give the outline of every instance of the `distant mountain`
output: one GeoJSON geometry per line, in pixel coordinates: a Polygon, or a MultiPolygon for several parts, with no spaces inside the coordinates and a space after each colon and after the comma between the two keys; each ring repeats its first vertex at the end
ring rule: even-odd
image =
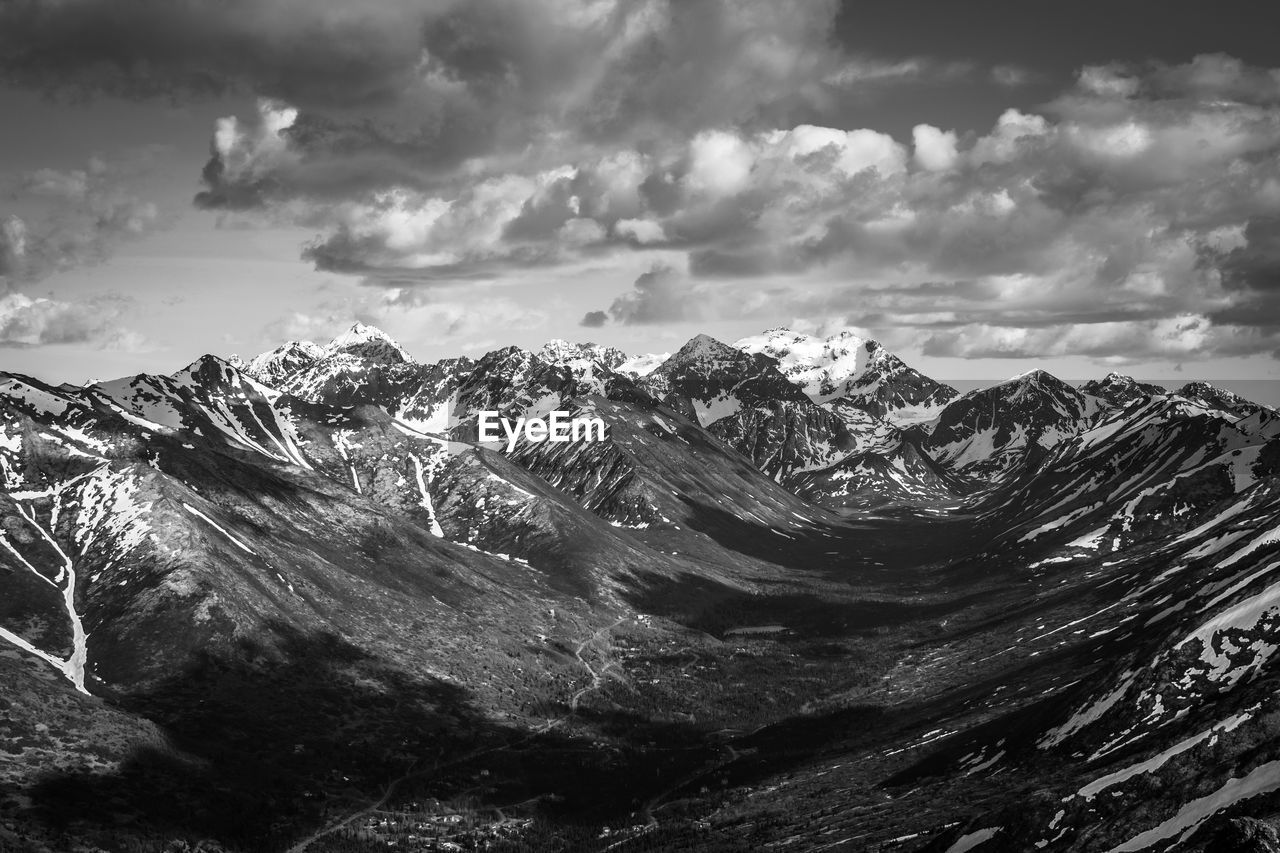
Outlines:
{"type": "Polygon", "coordinates": [[[311,342],[290,341],[269,352],[258,355],[245,365],[232,358],[231,363],[256,380],[272,387],[277,387],[282,384],[291,376],[305,369],[326,356],[327,352],[325,348],[311,342]]]}
{"type": "Polygon", "coordinates": [[[614,347],[601,346],[591,343],[577,344],[557,339],[546,343],[536,354],[548,363],[560,366],[569,366],[579,372],[600,367],[616,372],[628,359],[627,355],[614,347]]]}
{"type": "Polygon", "coordinates": [[[1175,393],[1206,408],[1241,417],[1247,417],[1262,411],[1272,411],[1267,407],[1250,401],[1233,392],[1212,385],[1203,381],[1194,381],[1181,386],[1175,393]]]}
{"type": "Polygon", "coordinates": [[[813,402],[803,391],[780,373],[777,361],[765,355],[747,353],[702,334],[692,339],[657,368],[639,381],[640,387],[667,406],[704,427],[752,460],[766,474],[781,482],[799,472],[826,467],[838,461],[854,449],[856,442],[841,419],[813,402]]]}
{"type": "Polygon", "coordinates": [[[760,335],[741,339],[733,345],[745,352],[766,354],[778,360],[781,372],[816,402],[825,404],[843,400],[875,416],[899,425],[905,425],[931,419],[951,400],[959,395],[955,389],[930,379],[911,368],[875,341],[865,340],[847,331],[822,339],[776,327],[760,335]]]}
{"type": "Polygon", "coordinates": [[[661,353],[636,356],[625,361],[616,368],[619,373],[630,376],[637,379],[647,375],[657,368],[670,357],[671,353],[661,353]]]}
{"type": "Polygon", "coordinates": [[[1114,372],[1107,374],[1103,379],[1086,382],[1080,387],[1083,393],[1105,400],[1113,405],[1126,405],[1135,400],[1168,393],[1166,389],[1158,385],[1139,382],[1127,375],[1114,372]]]}

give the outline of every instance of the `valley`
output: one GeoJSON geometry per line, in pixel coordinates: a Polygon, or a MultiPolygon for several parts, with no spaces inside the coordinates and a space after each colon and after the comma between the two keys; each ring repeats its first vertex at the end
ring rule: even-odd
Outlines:
{"type": "Polygon", "coordinates": [[[171,376],[137,376],[80,388],[0,373],[0,850],[64,851],[685,850],[1063,851],[1270,850],[1280,809],[1280,700],[1272,657],[1280,642],[1280,413],[1200,382],[1173,391],[1114,376],[1076,388],[1040,370],[964,395],[915,371],[875,342],[774,330],[730,345],[699,335],[664,359],[562,342],[422,365],[378,330],[360,324],[326,346],[297,341],[248,361],[206,356],[171,376]],[[534,420],[561,411],[604,424],[604,440],[480,445],[481,412],[534,420]]]}

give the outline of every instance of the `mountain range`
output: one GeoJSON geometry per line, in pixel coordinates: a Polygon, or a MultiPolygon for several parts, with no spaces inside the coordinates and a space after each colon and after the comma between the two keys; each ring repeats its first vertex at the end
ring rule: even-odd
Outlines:
{"type": "Polygon", "coordinates": [[[778,328],[728,344],[700,334],[670,354],[632,356],[610,347],[559,341],[422,364],[381,330],[359,323],[327,344],[293,341],[248,360],[206,355],[179,371],[73,386],[0,372],[0,798],[0,850],[525,850],[1280,851],[1280,674],[1271,663],[1280,635],[1280,413],[1200,381],[1171,390],[1114,373],[1076,388],[1039,369],[965,395],[918,372],[879,344],[845,332],[826,339],[778,328]],[[476,422],[481,411],[534,419],[561,410],[606,424],[604,441],[481,443],[476,422]]]}

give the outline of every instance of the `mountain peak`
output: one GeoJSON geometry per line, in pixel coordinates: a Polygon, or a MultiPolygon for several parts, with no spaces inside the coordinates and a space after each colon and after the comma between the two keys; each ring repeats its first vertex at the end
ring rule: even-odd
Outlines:
{"type": "Polygon", "coordinates": [[[627,360],[626,354],[616,348],[597,344],[592,342],[582,343],[575,343],[560,339],[554,339],[545,343],[535,355],[552,364],[573,366],[594,362],[611,370],[616,368],[627,360]]]}
{"type": "Polygon", "coordinates": [[[1045,370],[1037,368],[1015,375],[999,384],[1041,384],[1047,382],[1058,383],[1062,381],[1045,370]]]}
{"type": "Polygon", "coordinates": [[[1143,399],[1154,395],[1168,393],[1162,386],[1139,382],[1131,376],[1112,371],[1100,380],[1093,380],[1085,383],[1080,387],[1083,392],[1105,400],[1114,405],[1126,405],[1134,400],[1143,399]]]}
{"type": "Polygon", "coordinates": [[[877,341],[866,339],[853,330],[845,329],[825,339],[780,327],[735,341],[734,347],[746,353],[766,355],[776,360],[782,373],[814,402],[825,405],[842,399],[878,418],[887,418],[900,425],[932,419],[957,392],[915,371],[877,341]]]}
{"type": "Polygon", "coordinates": [[[710,357],[731,359],[740,354],[738,350],[706,334],[698,333],[685,344],[672,356],[672,360],[688,361],[710,357]]]}
{"type": "Polygon", "coordinates": [[[1204,407],[1243,417],[1268,408],[1248,400],[1233,392],[1202,380],[1194,380],[1177,389],[1176,394],[1204,407]]]}
{"type": "Polygon", "coordinates": [[[346,331],[334,338],[324,349],[330,355],[343,353],[353,355],[363,359],[377,361],[387,364],[415,363],[405,350],[389,335],[376,327],[357,321],[346,331]]]}
{"type": "Polygon", "coordinates": [[[261,354],[241,365],[233,364],[252,377],[269,386],[276,387],[285,381],[294,374],[321,359],[325,354],[325,348],[309,341],[289,341],[273,350],[261,354]]]}

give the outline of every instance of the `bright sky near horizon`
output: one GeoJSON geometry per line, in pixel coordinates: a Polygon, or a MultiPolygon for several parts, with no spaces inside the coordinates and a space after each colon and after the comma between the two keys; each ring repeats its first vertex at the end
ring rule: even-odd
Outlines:
{"type": "Polygon", "coordinates": [[[561,338],[609,343],[633,353],[673,350],[698,331],[729,341],[779,324],[817,333],[849,326],[878,339],[932,377],[999,378],[1037,366],[1071,378],[1117,370],[1153,378],[1280,378],[1280,58],[1273,43],[1275,15],[1256,2],[1079,4],[729,0],[386,0],[356,5],[330,0],[192,0],[160,6],[141,0],[27,0],[0,7],[0,368],[60,382],[178,368],[205,352],[251,355],[291,338],[327,339],[356,319],[383,327],[421,360],[561,338]]]}

